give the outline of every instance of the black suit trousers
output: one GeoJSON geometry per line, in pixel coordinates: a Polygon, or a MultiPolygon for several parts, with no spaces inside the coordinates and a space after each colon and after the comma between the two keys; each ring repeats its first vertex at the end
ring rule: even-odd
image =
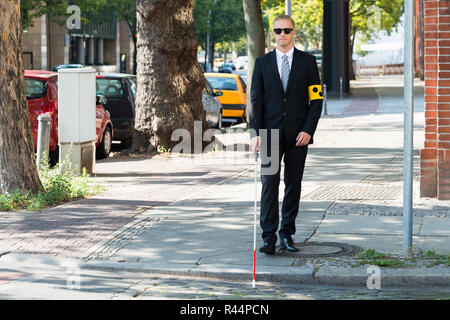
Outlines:
{"type": "MultiPolygon", "coordinates": [[[[263,231],[262,238],[270,243],[275,243],[277,239],[276,232],[279,225],[279,200],[278,202],[280,178],[281,164],[282,158],[284,163],[284,180],[285,188],[282,206],[281,223],[278,236],[282,237],[286,236],[289,237],[296,232],[295,222],[299,209],[299,205],[301,189],[301,185],[308,148],[308,146],[297,146],[287,143],[282,139],[279,144],[279,158],[271,157],[273,159],[278,160],[278,170],[273,174],[264,174],[264,167],[271,165],[264,158],[263,151],[261,154],[261,180],[262,184],[261,201],[260,225],[263,231]]],[[[268,156],[270,157],[270,148],[268,148],[268,156]]]]}

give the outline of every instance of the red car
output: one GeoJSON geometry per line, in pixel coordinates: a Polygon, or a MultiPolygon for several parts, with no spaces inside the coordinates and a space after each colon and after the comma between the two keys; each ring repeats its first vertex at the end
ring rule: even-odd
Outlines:
{"type": "MultiPolygon", "coordinates": [[[[50,138],[49,155],[51,164],[55,164],[58,160],[59,156],[58,139],[58,90],[57,86],[58,74],[55,72],[36,70],[25,70],[25,83],[29,114],[32,130],[33,141],[35,150],[37,150],[38,120],[37,119],[40,114],[48,112],[52,117],[50,129],[50,138]]],[[[111,150],[113,131],[113,125],[111,121],[110,116],[101,103],[97,101],[96,110],[96,155],[98,159],[107,158],[111,150]]],[[[100,100],[105,100],[104,96],[100,100]]]]}

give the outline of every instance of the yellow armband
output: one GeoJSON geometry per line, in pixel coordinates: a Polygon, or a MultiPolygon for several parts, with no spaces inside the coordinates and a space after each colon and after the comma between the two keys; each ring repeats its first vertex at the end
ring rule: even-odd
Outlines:
{"type": "Polygon", "coordinates": [[[323,96],[322,89],[321,85],[312,85],[308,87],[308,91],[309,99],[310,101],[314,100],[321,99],[323,100],[323,96]]]}

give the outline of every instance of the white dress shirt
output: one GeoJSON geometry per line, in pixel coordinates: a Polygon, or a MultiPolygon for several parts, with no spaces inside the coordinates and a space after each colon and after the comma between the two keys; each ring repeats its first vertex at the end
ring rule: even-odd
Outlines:
{"type": "Polygon", "coordinates": [[[281,78],[282,59],[283,55],[287,55],[290,69],[291,71],[292,65],[294,49],[294,46],[286,53],[281,52],[278,48],[275,49],[276,51],[277,65],[280,77],[281,78]]]}

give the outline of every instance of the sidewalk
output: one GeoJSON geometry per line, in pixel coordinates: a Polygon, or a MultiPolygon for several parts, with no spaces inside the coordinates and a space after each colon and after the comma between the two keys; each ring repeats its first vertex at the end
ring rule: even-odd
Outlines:
{"type": "MultiPolygon", "coordinates": [[[[2,286],[1,272],[10,272],[3,278],[8,283],[26,274],[28,253],[39,254],[42,264],[55,265],[54,259],[72,258],[81,270],[118,270],[144,273],[180,275],[246,281],[251,285],[253,249],[254,168],[249,151],[234,152],[233,158],[221,151],[212,153],[197,162],[185,157],[163,154],[147,159],[109,159],[96,164],[97,177],[109,190],[98,196],[57,207],[38,213],[0,214],[0,290],[2,286]]],[[[402,257],[402,205],[403,125],[401,77],[370,79],[353,83],[355,93],[351,98],[328,100],[328,114],[320,120],[314,144],[309,150],[302,189],[302,197],[294,240],[300,247],[299,256],[280,254],[269,256],[256,252],[257,281],[356,286],[367,286],[368,265],[356,266],[362,260],[355,255],[346,255],[344,250],[371,249],[402,257]],[[321,257],[319,253],[328,253],[328,257],[321,257]]],[[[418,152],[423,142],[423,87],[419,82],[415,97],[414,170],[414,252],[429,251],[449,255],[450,219],[450,202],[418,197],[419,179],[418,152]]],[[[433,286],[450,287],[450,273],[444,265],[429,267],[427,261],[420,259],[407,268],[381,268],[381,286],[433,286]]],[[[243,146],[248,143],[248,133],[220,134],[219,139],[234,139],[224,143],[243,146]]],[[[260,184],[258,184],[257,250],[262,244],[259,225],[259,202],[260,184]]],[[[284,183],[280,183],[280,201],[283,194],[284,183]]]]}
{"type": "MultiPolygon", "coordinates": [[[[310,149],[305,174],[300,212],[297,222],[298,229],[294,238],[297,243],[335,243],[380,251],[402,257],[402,214],[403,136],[402,89],[397,76],[379,83],[376,78],[355,84],[355,95],[349,99],[328,101],[328,116],[322,118],[315,139],[317,143],[310,149]]],[[[254,171],[252,166],[240,176],[209,187],[201,193],[183,201],[153,208],[142,215],[142,220],[123,229],[123,232],[91,253],[85,268],[104,268],[240,280],[251,280],[253,239],[254,171]],[[133,236],[133,229],[139,229],[141,223],[156,222],[137,236],[133,236]]],[[[366,286],[368,266],[352,267],[356,260],[348,257],[319,259],[291,256],[267,256],[258,252],[256,262],[257,280],[366,286]]],[[[415,111],[415,200],[413,245],[416,252],[422,250],[449,254],[450,203],[431,199],[418,199],[418,151],[423,140],[423,83],[418,82],[416,90],[415,111]]],[[[395,269],[383,268],[383,286],[435,285],[450,286],[450,273],[443,266],[431,268],[420,264],[409,268],[395,269]]],[[[258,223],[257,248],[262,244],[258,223]]],[[[280,197],[282,201],[283,186],[281,182],[280,197]]]]}

